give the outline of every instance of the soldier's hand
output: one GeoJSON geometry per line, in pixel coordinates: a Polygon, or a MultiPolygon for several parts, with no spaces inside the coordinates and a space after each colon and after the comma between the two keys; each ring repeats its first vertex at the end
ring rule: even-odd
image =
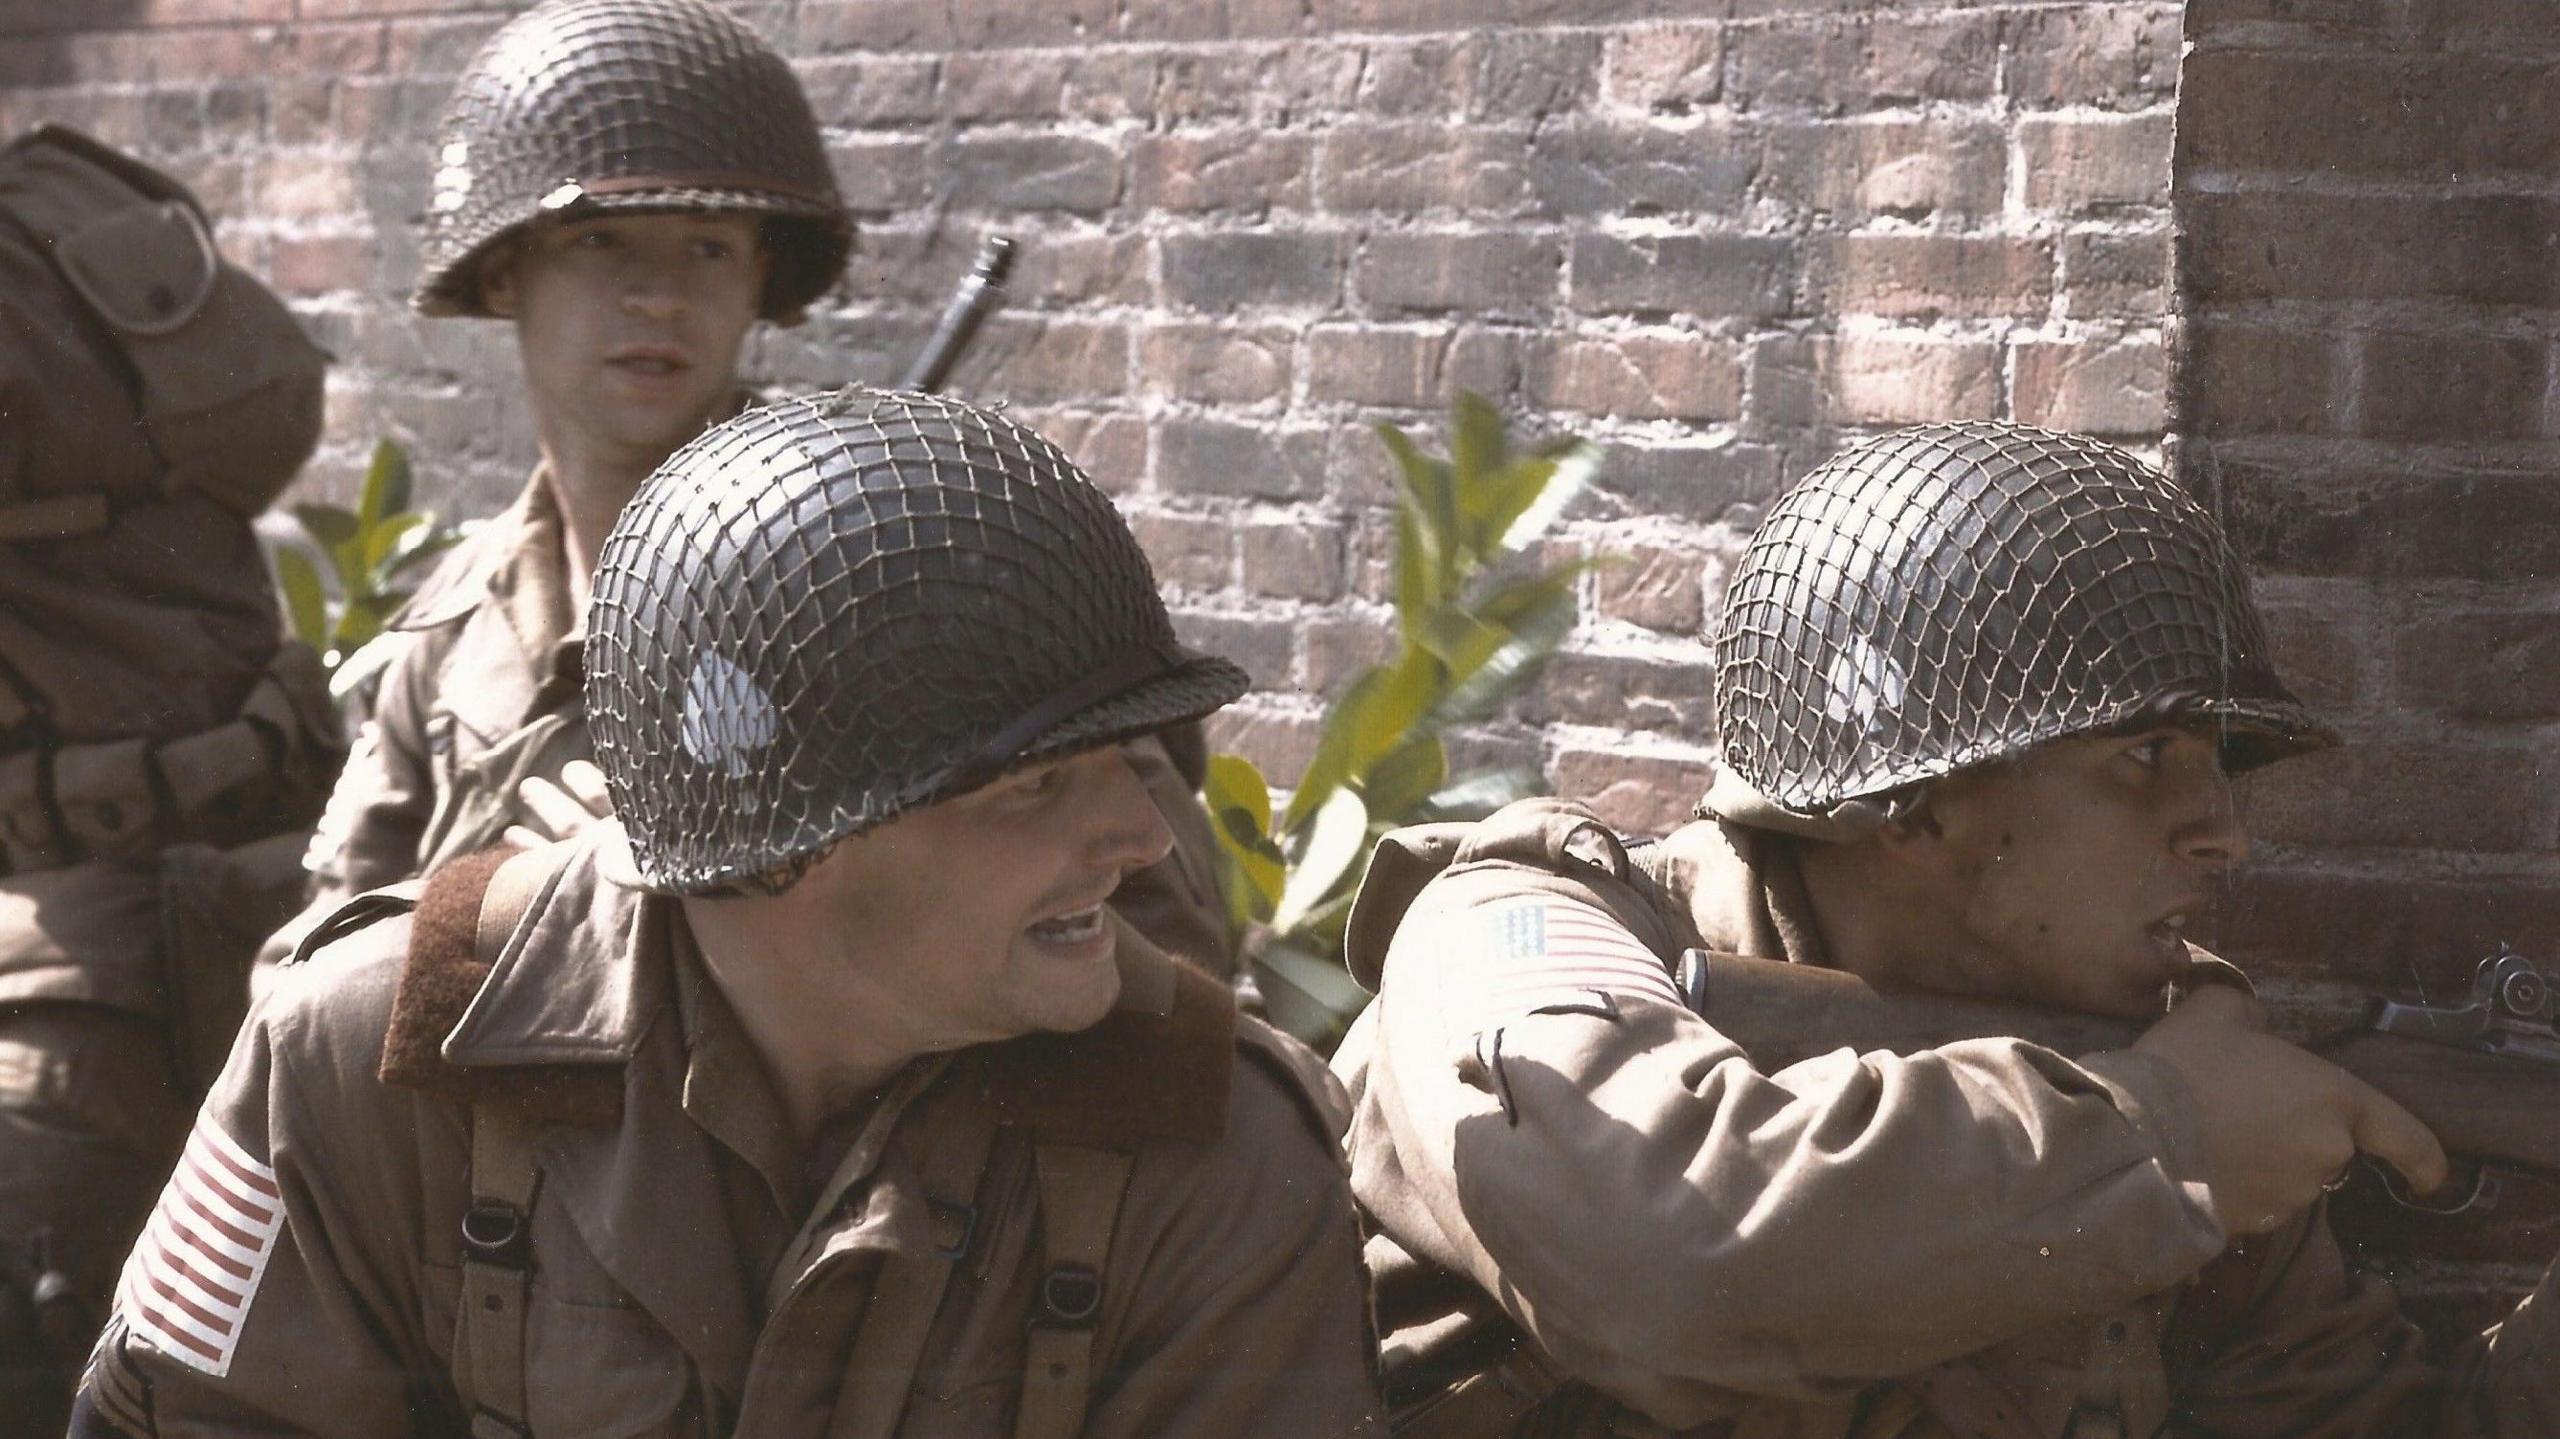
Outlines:
{"type": "Polygon", "coordinates": [[[2437,1139],[2420,1121],[2376,1090],[2316,1056],[2263,1032],[2264,1015],[2254,999],[2224,986],[2207,986],[2188,996],[2134,1045],[2167,1063],[2186,1080],[2202,1119],[2212,1167],[2208,1182],[2215,1216],[2234,1237],[2269,1232],[2318,1200],[2342,1176],[2359,1151],[2393,1165],[2414,1192],[2428,1192],[2445,1182],[2448,1161],[2437,1139]]]}
{"type": "Polygon", "coordinates": [[[573,759],[564,765],[558,783],[537,776],[525,779],[518,788],[518,811],[525,819],[507,830],[504,842],[522,849],[571,838],[611,812],[602,771],[590,761],[573,759]]]}

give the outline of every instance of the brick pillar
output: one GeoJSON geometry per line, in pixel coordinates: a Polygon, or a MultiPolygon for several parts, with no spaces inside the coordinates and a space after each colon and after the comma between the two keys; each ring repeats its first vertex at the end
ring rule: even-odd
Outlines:
{"type": "MultiPolygon", "coordinates": [[[[2475,960],[2499,944],[2560,957],[2560,795],[2550,755],[2560,701],[2560,418],[2552,353],[2560,306],[2560,28],[2535,0],[2193,0],[2173,162],[2176,298],[2169,408],[2179,471],[2224,514],[2256,570],[2286,672],[2348,735],[2342,751],[2282,765],[2247,785],[2259,844],[2222,941],[2303,1021],[2342,1014],[2358,986],[2457,993],[2475,960]]],[[[2514,1185],[2497,1221],[2467,1228],[2406,1220],[2366,1197],[2344,1207],[2343,1228],[2398,1273],[2413,1306],[2443,1327],[2471,1326],[2522,1290],[2560,1241],[2560,1186],[2514,1185]]]]}

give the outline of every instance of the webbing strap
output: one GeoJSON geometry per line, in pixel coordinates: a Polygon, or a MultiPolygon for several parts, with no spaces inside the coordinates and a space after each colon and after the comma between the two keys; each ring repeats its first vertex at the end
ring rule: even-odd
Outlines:
{"type": "MultiPolygon", "coordinates": [[[[526,1309],[533,1263],[530,1221],[540,1180],[532,1125],[523,1113],[503,1104],[483,1103],[473,1105],[469,1180],[472,1198],[463,1218],[461,1303],[456,1318],[455,1357],[469,1359],[469,1385],[463,1401],[470,1406],[472,1439],[525,1439],[529,1434],[525,1377],[526,1309]]],[[[514,855],[490,873],[478,905],[473,954],[483,965],[491,965],[547,879],[559,868],[563,853],[555,846],[514,855]]]]}
{"type": "Polygon", "coordinates": [[[521,1439],[526,1436],[525,1315],[532,1261],[529,1222],[540,1173],[531,1128],[521,1116],[500,1105],[478,1105],[472,1115],[471,1164],[472,1198],[463,1220],[461,1304],[457,1315],[456,1354],[469,1357],[471,1428],[474,1439],[521,1439]]]}
{"type": "Polygon", "coordinates": [[[1013,1439],[1069,1439],[1083,1428],[1091,1386],[1092,1352],[1112,1234],[1135,1156],[1121,1151],[1044,1141],[1034,1144],[1034,1166],[1039,1190],[1042,1234],[1047,1262],[1026,1344],[1025,1376],[1013,1439]]]}
{"type": "Polygon", "coordinates": [[[931,1250],[893,1252],[884,1258],[859,1322],[848,1357],[845,1378],[828,1431],[829,1439],[887,1439],[895,1432],[922,1359],[928,1335],[955,1267],[965,1259],[974,1240],[979,1192],[997,1133],[992,1112],[982,1104],[962,1103],[948,1137],[921,1161],[919,1180],[936,1209],[937,1247],[931,1250]],[[954,1212],[958,1237],[944,1241],[940,1234],[946,1209],[954,1212]],[[967,1196],[952,1204],[943,1196],[967,1196]]]}

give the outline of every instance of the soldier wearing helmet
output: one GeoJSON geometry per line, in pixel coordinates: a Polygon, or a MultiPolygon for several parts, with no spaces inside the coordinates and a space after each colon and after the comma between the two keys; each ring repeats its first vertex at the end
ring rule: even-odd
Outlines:
{"type": "MultiPolygon", "coordinates": [[[[853,237],[812,110],[787,61],[713,0],[546,0],[497,30],[455,86],[435,142],[414,308],[424,316],[502,318],[513,326],[541,460],[518,501],[451,554],[399,615],[374,702],[307,857],[315,898],[266,948],[270,964],[346,899],[496,843],[513,826],[520,841],[566,835],[605,802],[577,698],[588,582],[603,538],[642,479],[676,448],[743,403],[737,372],[741,347],[757,321],[790,326],[839,280],[853,237]]],[[[1207,822],[1193,791],[1202,754],[1195,730],[1171,736],[1188,769],[1152,736],[1132,749],[1182,840],[1178,854],[1138,875],[1119,903],[1164,943],[1219,967],[1228,962],[1207,822]]]]}
{"type": "Polygon", "coordinates": [[[2429,1187],[2446,1161],[2422,1125],[2341,1071],[2263,1033],[2244,979],[2184,941],[2183,927],[2248,844],[2227,775],[2334,741],[2276,676],[2243,576],[2213,519],[2148,465],[2108,445],[2014,425],[1968,422],[1901,431],[1851,447],[1772,507],[1731,580],[1714,647],[1723,766],[1695,821],[1657,842],[1626,843],[1576,804],[1532,800],[1475,825],[1404,831],[1385,843],[1350,920],[1351,961],[1379,996],[1335,1060],[1354,1095],[1353,1184],[1370,1220],[1390,1411],[1398,1433],[2082,1439],[2095,1435],[2530,1435],[2560,1426],[2560,1378],[2549,1365],[2560,1276],[2453,1376],[2428,1364],[2386,1285],[2348,1272],[2325,1223],[2324,1194],[2359,1149],[2429,1187]],[[1975,1040],[1904,1056],[1839,1051],[1768,1073],[1689,1005],[1675,962],[1689,948],[1842,969],[1885,987],[2157,1019],[2130,1048],[2073,1061],[2020,1040],[1975,1040]]]}
{"type": "Polygon", "coordinates": [[[1124,742],[1213,712],[1246,688],[1241,670],[1178,645],[1144,556],[1105,496],[1050,443],[995,414],[919,395],[852,390],[745,411],[679,451],[632,501],[601,550],[584,687],[615,816],[567,843],[471,858],[341,911],[274,977],[128,1267],[84,1393],[84,1422],[117,1433],[1357,1436],[1379,1428],[1354,1212],[1332,1139],[1336,1096],[1313,1058],[1238,1011],[1224,983],[1167,957],[1112,913],[1104,899],[1171,842],[1124,742]]]}

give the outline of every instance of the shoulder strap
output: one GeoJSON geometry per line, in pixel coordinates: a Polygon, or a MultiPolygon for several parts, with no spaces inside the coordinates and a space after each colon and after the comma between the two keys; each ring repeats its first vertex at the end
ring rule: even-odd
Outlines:
{"type": "MultiPolygon", "coordinates": [[[[461,1225],[462,1284],[452,1355],[469,1366],[463,1388],[473,1439],[523,1439],[528,1436],[525,1373],[526,1306],[532,1263],[530,1220],[541,1177],[533,1117],[525,1109],[496,1098],[475,1096],[470,1111],[469,1203],[461,1225]]],[[[482,975],[495,964],[498,953],[558,863],[551,849],[505,854],[469,868],[462,883],[478,882],[471,942],[472,957],[482,975]]],[[[474,896],[456,893],[451,900],[458,908],[474,896]]],[[[445,887],[438,885],[434,897],[447,900],[445,887]]]]}
{"type": "Polygon", "coordinates": [[[896,1431],[951,1274],[971,1251],[981,1193],[997,1130],[992,1113],[982,1103],[960,1103],[952,1135],[926,1155],[919,1178],[936,1211],[937,1226],[947,1210],[956,1211],[959,1234],[932,1252],[898,1252],[885,1256],[860,1319],[846,1360],[844,1388],[828,1431],[829,1439],[889,1439],[896,1431]],[[942,1196],[969,1195],[966,1201],[951,1204],[942,1196]]]}
{"type": "Polygon", "coordinates": [[[1038,1288],[1036,1314],[1029,1329],[1014,1439],[1070,1439],[1082,1429],[1090,1396],[1095,1328],[1101,1308],[1111,1237],[1136,1157],[1130,1152],[1041,1140],[1033,1148],[1046,1266],[1038,1288]]]}

